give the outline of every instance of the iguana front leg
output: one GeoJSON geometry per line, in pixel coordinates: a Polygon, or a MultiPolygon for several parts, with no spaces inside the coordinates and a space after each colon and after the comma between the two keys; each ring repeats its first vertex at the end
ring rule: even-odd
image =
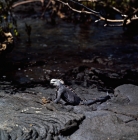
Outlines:
{"type": "Polygon", "coordinates": [[[59,89],[57,92],[57,96],[55,100],[52,102],[57,103],[60,101],[62,93],[63,93],[63,90],[59,89]]]}

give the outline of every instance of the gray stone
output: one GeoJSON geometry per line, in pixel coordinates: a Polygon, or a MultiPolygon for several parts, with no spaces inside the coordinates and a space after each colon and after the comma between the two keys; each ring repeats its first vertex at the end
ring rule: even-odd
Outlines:
{"type": "Polygon", "coordinates": [[[93,106],[91,106],[91,111],[89,106],[88,108],[85,107],[75,107],[74,110],[75,112],[82,113],[86,116],[86,118],[82,123],[79,128],[75,133],[71,135],[71,140],[77,140],[75,139],[84,140],[106,140],[110,139],[115,140],[137,140],[138,138],[138,120],[137,122],[138,116],[138,106],[137,108],[138,100],[138,86],[137,86],[129,84],[125,85],[122,85],[116,88],[114,94],[115,96],[111,98],[112,99],[107,102],[103,103],[96,106],[96,111],[93,111],[93,106]]]}
{"type": "Polygon", "coordinates": [[[77,140],[75,139],[84,140],[109,140],[107,139],[117,140],[121,139],[128,140],[136,140],[138,137],[138,131],[136,127],[126,125],[121,117],[116,114],[112,113],[113,112],[101,111],[95,111],[93,112],[89,112],[85,113],[86,117],[86,119],[85,119],[77,132],[76,132],[71,136],[71,140],[77,140]]]}
{"type": "MultiPolygon", "coordinates": [[[[138,109],[136,99],[137,101],[137,86],[131,85],[123,85],[116,88],[114,94],[108,94],[111,95],[111,99],[101,104],[97,103],[90,106],[86,106],[82,105],[75,106],[49,103],[43,103],[42,100],[43,96],[46,100],[49,97],[53,97],[55,93],[55,90],[50,88],[46,88],[39,86],[32,88],[27,88],[24,92],[22,91],[18,92],[14,95],[5,94],[4,90],[10,90],[10,85],[6,84],[5,86],[2,86],[0,94],[0,130],[3,138],[9,140],[9,135],[12,140],[16,139],[20,140],[29,138],[35,140],[53,139],[66,140],[64,139],[77,140],[106,140],[110,139],[115,140],[138,140],[138,109]],[[68,133],[73,129],[73,134],[72,132],[68,133]],[[67,133],[70,136],[66,136],[67,133]]],[[[97,98],[101,96],[105,96],[107,94],[104,92],[100,92],[96,89],[86,88],[75,85],[73,87],[75,91],[81,98],[86,99],[97,98]]]]}
{"type": "Polygon", "coordinates": [[[138,86],[137,86],[130,84],[125,84],[120,86],[116,88],[115,87],[114,94],[117,96],[121,96],[125,98],[128,98],[129,102],[130,100],[129,104],[131,104],[138,105],[138,86]]]}
{"type": "Polygon", "coordinates": [[[82,114],[76,114],[72,112],[68,112],[64,109],[62,109],[62,105],[55,105],[51,103],[47,103],[43,104],[42,99],[42,95],[38,93],[39,94],[25,93],[17,93],[14,95],[5,94],[2,92],[0,92],[0,122],[0,140],[14,140],[17,138],[19,140],[25,140],[30,139],[34,140],[38,138],[44,140],[44,139],[51,140],[57,135],[62,134],[62,135],[66,134],[67,135],[71,130],[72,134],[77,128],[78,130],[78,126],[83,119],[84,119],[84,115],[82,114]],[[11,135],[11,139],[10,138],[11,135]]]}

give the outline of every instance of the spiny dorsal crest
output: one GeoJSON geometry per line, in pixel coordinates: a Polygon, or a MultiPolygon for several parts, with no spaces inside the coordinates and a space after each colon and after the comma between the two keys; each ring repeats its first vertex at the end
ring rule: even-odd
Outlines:
{"type": "Polygon", "coordinates": [[[64,81],[62,79],[58,79],[62,85],[63,83],[64,85],[64,81]]]}
{"type": "Polygon", "coordinates": [[[65,87],[67,88],[74,93],[76,92],[71,88],[72,87],[67,86],[65,87]]]}

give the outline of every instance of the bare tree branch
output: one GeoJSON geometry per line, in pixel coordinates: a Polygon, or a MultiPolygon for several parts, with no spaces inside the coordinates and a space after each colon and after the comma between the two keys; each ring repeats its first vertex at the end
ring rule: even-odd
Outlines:
{"type": "Polygon", "coordinates": [[[138,17],[133,17],[138,13],[138,9],[137,8],[134,12],[126,17],[123,22],[123,30],[125,30],[126,25],[128,25],[131,21],[138,20],[138,17]]]}
{"type": "Polygon", "coordinates": [[[40,1],[42,3],[42,7],[44,4],[44,0],[26,0],[28,1],[24,1],[18,2],[13,5],[12,4],[12,8],[14,8],[20,5],[33,2],[40,1]]]}
{"type": "MultiPolygon", "coordinates": [[[[77,0],[79,1],[69,0],[69,2],[71,2],[75,3],[75,4],[80,6],[84,8],[85,9],[87,10],[78,10],[70,6],[71,5],[67,2],[65,2],[61,0],[55,0],[56,1],[60,2],[61,3],[69,8],[73,11],[81,14],[82,13],[92,15],[97,17],[100,18],[96,21],[95,22],[101,21],[101,20],[111,23],[123,23],[118,26],[122,26],[121,25],[124,27],[132,22],[132,21],[137,20],[138,20],[138,17],[134,17],[133,15],[137,12],[138,12],[138,9],[136,9],[132,15],[132,16],[123,15],[121,11],[115,7],[113,7],[111,8],[120,14],[124,17],[127,17],[124,19],[109,19],[105,18],[102,16],[101,16],[100,12],[95,11],[80,3],[78,3],[84,1],[88,2],[86,1],[91,2],[97,2],[100,0],[77,0]]],[[[28,1],[23,1],[15,3],[12,7],[13,8],[20,5],[32,2],[40,1],[42,3],[42,7],[44,4],[44,0],[26,0],[28,1]]],[[[49,1],[45,8],[43,14],[42,12],[42,16],[43,16],[46,10],[49,6],[52,3],[50,2],[54,2],[54,0],[51,0],[49,0],[49,1]]],[[[116,24],[115,26],[117,26],[116,24]]]]}
{"type": "Polygon", "coordinates": [[[80,3],[73,0],[69,0],[72,2],[85,8],[91,12],[91,13],[96,14],[100,14],[100,12],[95,11],[91,9],[80,3]]]}
{"type": "Polygon", "coordinates": [[[45,12],[49,6],[52,2],[52,0],[49,0],[49,1],[44,10],[41,16],[42,18],[44,16],[45,12]]]}
{"type": "Polygon", "coordinates": [[[118,22],[123,22],[123,20],[112,20],[112,19],[107,19],[101,16],[99,12],[97,12],[83,5],[83,4],[81,4],[72,0],[69,0],[87,9],[87,10],[89,10],[89,11],[85,11],[83,10],[83,11],[77,10],[71,7],[69,4],[69,3],[66,3],[61,0],[55,0],[57,1],[60,2],[65,5],[68,6],[73,11],[78,13],[90,14],[90,15],[94,15],[94,16],[99,17],[100,20],[103,20],[108,22],[113,22],[114,24],[115,22],[118,23],[118,22]],[[89,12],[90,11],[90,12],[89,12]]]}
{"type": "MultiPolygon", "coordinates": [[[[121,23],[119,22],[123,23],[119,25],[119,26],[123,25],[124,19],[114,19],[116,20],[112,19],[108,19],[101,16],[100,13],[93,10],[85,6],[84,5],[77,2],[73,0],[69,0],[72,2],[83,7],[89,11],[86,11],[82,10],[84,11],[77,10],[71,7],[68,2],[64,2],[61,0],[55,0],[58,1],[67,6],[73,11],[78,12],[76,13],[81,13],[93,15],[99,18],[99,21],[103,20],[104,21],[112,23],[121,23]]],[[[132,17],[131,20],[127,19],[126,25],[130,23],[131,21],[138,20],[138,17],[132,17]]],[[[114,7],[113,8],[113,9],[120,13],[121,13],[121,11],[114,7]]],[[[115,25],[113,26],[118,26],[116,25],[115,25]]],[[[125,16],[127,16],[126,14],[125,16]]]]}

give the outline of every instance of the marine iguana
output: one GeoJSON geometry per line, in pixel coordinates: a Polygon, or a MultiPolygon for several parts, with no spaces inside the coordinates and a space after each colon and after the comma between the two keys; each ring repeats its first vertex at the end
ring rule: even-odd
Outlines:
{"type": "Polygon", "coordinates": [[[83,100],[75,93],[74,92],[72,89],[65,85],[63,80],[59,79],[51,79],[50,84],[56,87],[57,88],[56,99],[55,98],[54,103],[57,103],[61,100],[59,99],[63,99],[67,104],[73,105],[77,105],[81,104],[85,105],[89,105],[93,104],[97,102],[101,102],[101,103],[106,101],[111,98],[110,97],[107,93],[107,96],[94,99],[87,100],[83,100]]]}

